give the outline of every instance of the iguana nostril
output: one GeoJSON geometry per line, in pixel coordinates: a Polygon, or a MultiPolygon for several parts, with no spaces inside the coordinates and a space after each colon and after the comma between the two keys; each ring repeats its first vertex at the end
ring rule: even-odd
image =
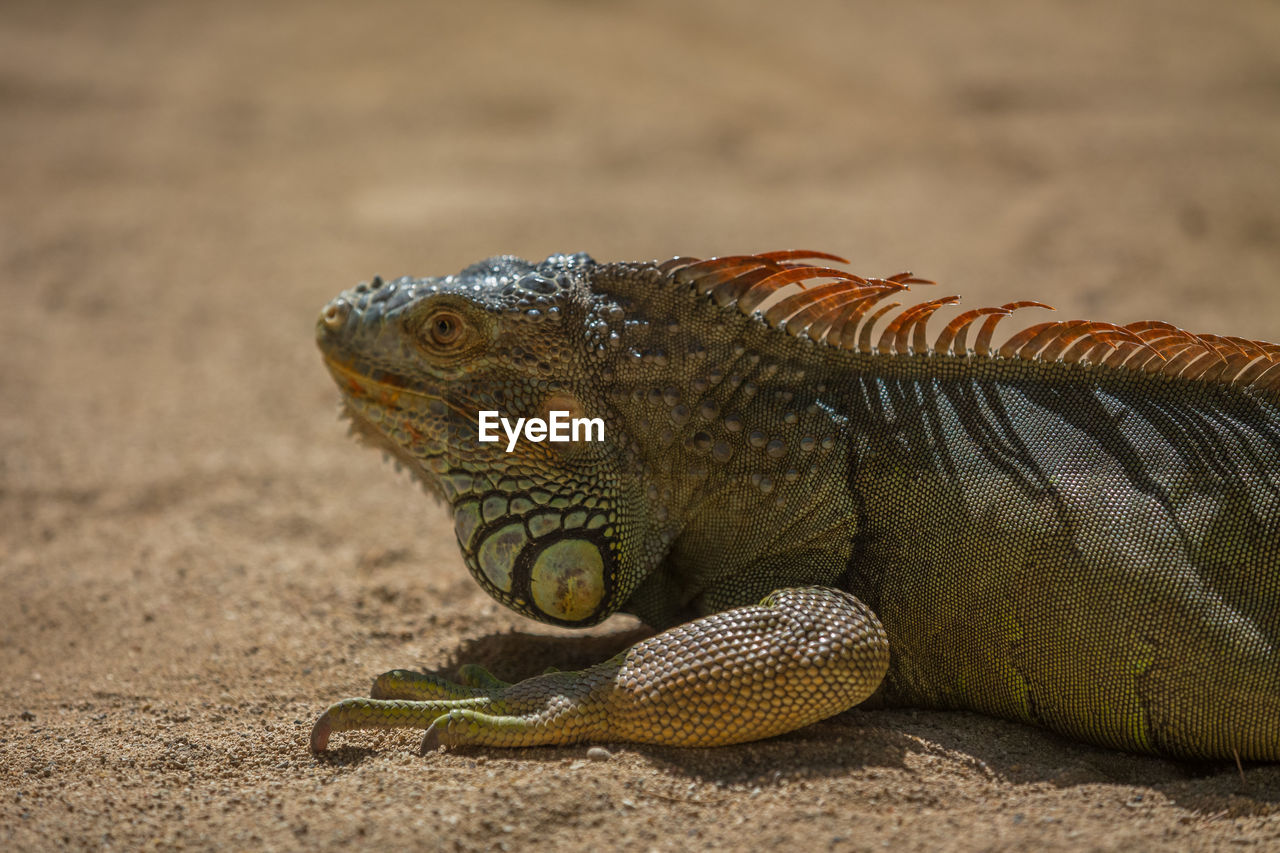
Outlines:
{"type": "Polygon", "coordinates": [[[342,327],[351,311],[351,305],[344,299],[338,298],[328,304],[322,313],[322,320],[327,328],[336,330],[342,327]]]}

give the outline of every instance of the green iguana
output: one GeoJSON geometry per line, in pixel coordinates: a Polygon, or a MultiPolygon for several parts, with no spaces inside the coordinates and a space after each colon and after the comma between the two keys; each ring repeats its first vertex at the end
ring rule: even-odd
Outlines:
{"type": "Polygon", "coordinates": [[[553,672],[509,685],[474,667],[459,684],[399,669],[375,680],[372,696],[335,703],[315,724],[311,748],[322,752],[334,731],[399,727],[426,728],[424,744],[525,745],[619,740],[705,747],[763,738],[813,723],[872,697],[885,704],[977,710],[1114,748],[1181,757],[1280,760],[1280,346],[1230,337],[1191,334],[1164,323],[1047,322],[1025,328],[993,348],[996,323],[1028,302],[960,312],[930,344],[925,324],[952,296],[903,308],[874,335],[876,321],[899,305],[883,301],[922,280],[904,274],[879,280],[810,264],[831,254],[790,251],[704,260],[600,264],[583,254],[552,256],[538,265],[510,256],[490,258],[453,276],[363,283],[328,303],[318,322],[317,339],[359,434],[397,458],[452,508],[458,542],[474,578],[498,601],[534,619],[565,626],[589,626],[620,610],[664,631],[604,663],[579,672],[553,672]],[[551,412],[603,424],[603,440],[541,441],[551,412]],[[480,412],[503,417],[514,440],[482,440],[480,412]]]}

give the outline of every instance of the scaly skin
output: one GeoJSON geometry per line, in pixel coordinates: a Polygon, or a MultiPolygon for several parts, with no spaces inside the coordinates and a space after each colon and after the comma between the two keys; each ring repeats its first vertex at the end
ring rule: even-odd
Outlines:
{"type": "Polygon", "coordinates": [[[964,314],[929,348],[923,324],[944,299],[902,311],[872,347],[873,306],[906,279],[867,281],[839,271],[817,271],[834,282],[806,289],[798,281],[816,276],[793,252],[734,259],[601,265],[582,255],[553,256],[537,266],[511,257],[493,258],[451,277],[364,284],[329,303],[317,327],[318,341],[359,433],[403,462],[452,509],[459,543],[474,578],[497,600],[534,618],[560,625],[590,625],[619,610],[666,631],[580,673],[552,673],[509,686],[473,669],[463,686],[396,670],[375,681],[372,699],[346,699],[327,710],[313,730],[312,748],[321,752],[335,730],[402,727],[426,729],[424,745],[467,743],[504,746],[626,740],[706,747],[766,737],[816,721],[875,696],[886,704],[975,709],[1121,749],[1186,757],[1280,758],[1280,375],[1280,350],[1237,339],[1190,336],[1163,325],[1044,324],[990,349],[993,324],[1016,305],[964,314]],[[515,419],[561,410],[604,420],[604,441],[483,443],[476,432],[481,409],[515,419]],[[981,327],[971,351],[963,343],[965,320],[981,327]]]}

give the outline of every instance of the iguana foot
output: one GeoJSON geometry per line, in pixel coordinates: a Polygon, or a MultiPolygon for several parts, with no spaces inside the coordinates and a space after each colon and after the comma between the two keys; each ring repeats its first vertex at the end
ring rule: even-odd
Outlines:
{"type": "Polygon", "coordinates": [[[313,752],[325,751],[331,733],[340,731],[409,728],[429,730],[432,739],[447,745],[466,743],[511,747],[558,743],[577,743],[592,738],[591,733],[601,728],[603,700],[594,694],[607,692],[618,667],[611,661],[588,670],[546,674],[511,685],[490,676],[493,687],[472,687],[402,670],[386,673],[375,681],[372,698],[351,698],[334,704],[317,720],[310,738],[313,752]]]}
{"type": "Polygon", "coordinates": [[[322,752],[332,732],[361,729],[425,728],[424,751],[439,745],[468,744],[509,747],[601,741],[630,741],[682,746],[717,746],[768,737],[813,723],[857,704],[876,690],[888,666],[888,639],[872,611],[851,595],[823,587],[777,591],[759,605],[725,611],[681,625],[645,640],[608,661],[578,672],[552,672],[509,685],[475,666],[463,674],[473,687],[398,669],[377,679],[371,699],[346,699],[330,707],[314,725],[311,749],[322,752]]]}

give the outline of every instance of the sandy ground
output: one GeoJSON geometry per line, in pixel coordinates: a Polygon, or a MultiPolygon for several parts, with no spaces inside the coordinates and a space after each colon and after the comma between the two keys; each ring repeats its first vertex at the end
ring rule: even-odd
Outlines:
{"type": "Polygon", "coordinates": [[[619,746],[597,762],[582,748],[416,755],[413,735],[339,735],[331,758],[312,758],[305,737],[319,711],[395,665],[440,670],[470,659],[510,676],[597,659],[628,641],[631,622],[608,622],[591,645],[499,610],[466,576],[443,512],[368,451],[349,442],[311,338],[316,312],[338,290],[372,274],[445,273],[490,254],[589,250],[600,260],[806,247],[846,252],[864,274],[916,270],[976,304],[1037,297],[1074,315],[1124,322],[1153,316],[1197,329],[1280,341],[1280,13],[1274,3],[1105,3],[661,2],[330,3],[5,2],[0,8],[0,683],[0,849],[64,848],[592,848],[1025,849],[1187,847],[1216,850],[1280,845],[1280,766],[1186,765],[1085,747],[1029,728],[961,713],[855,712],[774,741],[706,752],[619,746]]]}

